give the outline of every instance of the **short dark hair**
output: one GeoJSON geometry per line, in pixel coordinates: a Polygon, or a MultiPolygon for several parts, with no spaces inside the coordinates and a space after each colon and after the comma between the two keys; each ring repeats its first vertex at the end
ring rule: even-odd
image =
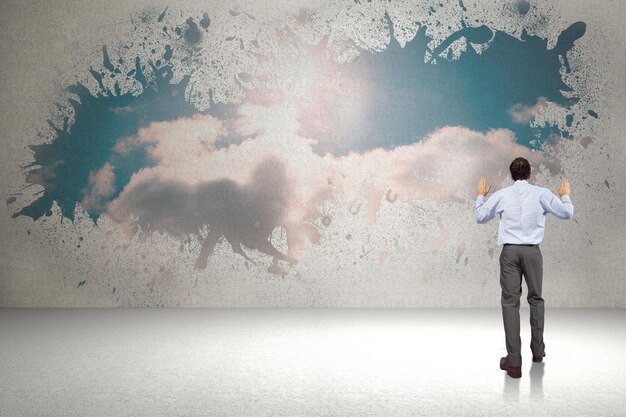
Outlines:
{"type": "Polygon", "coordinates": [[[531,172],[531,168],[529,162],[525,158],[519,157],[512,161],[510,167],[510,171],[513,181],[520,180],[525,180],[529,178],[531,172]]]}

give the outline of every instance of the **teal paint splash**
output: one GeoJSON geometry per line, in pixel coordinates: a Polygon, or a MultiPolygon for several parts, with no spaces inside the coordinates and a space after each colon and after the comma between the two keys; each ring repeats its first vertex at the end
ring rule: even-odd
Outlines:
{"type": "MultiPolygon", "coordinates": [[[[562,81],[559,70],[575,40],[584,35],[585,25],[581,21],[564,30],[553,50],[547,49],[547,40],[524,33],[521,40],[485,26],[473,27],[465,26],[430,52],[425,25],[403,49],[395,39],[391,22],[387,15],[392,41],[383,52],[375,53],[363,50],[357,61],[340,66],[344,72],[363,77],[376,93],[364,112],[366,123],[355,128],[344,125],[330,113],[331,131],[320,131],[304,117],[300,117],[302,136],[315,138],[320,143],[313,148],[318,153],[346,154],[380,147],[389,148],[419,140],[438,127],[460,125],[479,131],[503,127],[511,129],[522,143],[530,147],[532,138],[542,144],[552,133],[568,137],[568,133],[553,126],[538,128],[513,123],[508,110],[517,104],[533,106],[540,96],[566,107],[576,103],[577,97],[567,98],[561,92],[573,90],[562,81]],[[448,61],[438,56],[449,45],[461,37],[470,42],[483,43],[493,38],[490,47],[480,55],[470,47],[458,60],[448,61]],[[436,65],[425,61],[427,52],[435,55],[436,65]]],[[[112,151],[120,139],[136,135],[140,129],[154,122],[174,120],[200,113],[184,97],[189,78],[172,85],[173,69],[170,61],[176,53],[186,54],[167,45],[161,60],[143,62],[137,57],[134,61],[134,69],[125,74],[111,61],[107,48],[102,47],[104,71],[88,70],[100,89],[93,95],[81,82],[67,88],[77,97],[68,101],[75,114],[75,123],[70,128],[67,117],[60,128],[53,125],[54,135],[50,143],[30,146],[34,153],[34,161],[24,168],[27,186],[38,184],[44,189],[36,200],[12,215],[30,217],[34,220],[51,213],[52,204],[56,201],[63,217],[74,220],[74,210],[85,196],[90,174],[108,162],[115,167],[114,192],[106,198],[114,200],[136,171],[152,165],[143,148],[136,148],[123,157],[112,151]],[[108,78],[134,79],[141,87],[140,94],[122,93],[117,81],[110,90],[104,81],[108,78]]],[[[211,225],[211,234],[204,240],[196,268],[206,268],[206,259],[221,236],[225,236],[236,252],[246,258],[241,243],[291,263],[296,261],[278,252],[267,240],[267,236],[279,222],[283,213],[275,209],[286,206],[289,193],[279,188],[276,195],[260,195],[264,182],[280,184],[281,172],[270,163],[261,166],[253,187],[244,189],[229,181],[212,182],[190,191],[176,183],[165,184],[177,198],[165,198],[163,193],[146,196],[161,202],[163,210],[150,213],[138,221],[144,228],[175,233],[173,227],[166,229],[158,215],[178,216],[176,227],[188,234],[196,233],[201,224],[211,225]],[[196,218],[184,211],[184,201],[203,198],[205,210],[196,218]],[[264,219],[260,228],[250,227],[259,216],[264,219]]],[[[191,17],[174,31],[181,41],[194,45],[209,33],[210,21],[206,13],[197,25],[191,17]]],[[[213,100],[205,113],[217,117],[228,126],[235,121],[235,105],[214,104],[213,100]]],[[[96,208],[87,213],[95,223],[101,214],[96,208]]],[[[223,140],[224,145],[240,142],[242,137],[230,137],[223,140]]],[[[167,9],[159,17],[160,23],[167,9]]],[[[306,112],[306,103],[300,110],[306,112]]]]}
{"type": "MultiPolygon", "coordinates": [[[[439,127],[458,125],[481,131],[493,128],[509,128],[516,134],[520,143],[530,146],[531,140],[536,139],[535,146],[539,146],[552,134],[568,137],[569,133],[554,126],[536,128],[513,123],[508,110],[516,104],[533,106],[539,96],[566,107],[576,102],[577,98],[566,98],[561,91],[572,91],[561,79],[559,57],[566,58],[567,52],[584,33],[585,24],[579,21],[562,32],[554,49],[548,50],[546,40],[524,33],[520,40],[486,27],[465,27],[445,40],[432,53],[437,65],[424,62],[430,39],[426,35],[426,27],[422,26],[413,40],[402,48],[395,39],[391,22],[387,15],[392,37],[389,45],[382,53],[373,53],[363,50],[358,60],[344,65],[345,72],[366,78],[368,85],[376,86],[376,95],[366,108],[363,125],[346,127],[329,112],[331,130],[319,130],[310,118],[300,117],[300,135],[321,140],[314,150],[319,153],[345,154],[351,151],[362,151],[378,147],[390,148],[418,140],[439,127]],[[476,54],[471,47],[456,61],[447,61],[437,56],[454,41],[463,37],[470,42],[486,42],[492,37],[492,44],[483,54],[476,54]]],[[[171,85],[173,48],[167,44],[162,59],[144,64],[136,57],[134,70],[124,74],[111,61],[106,46],[102,47],[104,73],[89,69],[100,88],[94,96],[79,82],[66,89],[77,96],[77,100],[71,99],[70,104],[75,113],[75,122],[70,129],[66,118],[62,127],[53,126],[54,137],[51,143],[29,146],[34,152],[34,162],[24,167],[28,185],[38,184],[44,187],[42,196],[12,216],[24,215],[36,219],[49,214],[53,201],[58,201],[63,216],[73,220],[75,205],[81,201],[90,174],[109,160],[115,168],[115,191],[109,198],[114,199],[128,182],[133,173],[152,164],[141,147],[122,158],[113,154],[112,150],[119,139],[137,134],[138,130],[152,122],[172,120],[197,113],[196,109],[183,97],[189,78],[171,85]],[[121,93],[117,82],[110,91],[104,84],[103,77],[119,77],[134,78],[142,87],[141,94],[121,93]]],[[[228,123],[234,121],[234,106],[213,104],[208,112],[228,123]]],[[[188,42],[196,42],[200,37],[198,26],[189,17],[186,32],[179,36],[188,42]]],[[[236,143],[242,138],[229,138],[217,144],[236,143]]],[[[101,213],[92,210],[89,215],[95,222],[101,213]]],[[[203,28],[210,23],[207,15],[200,21],[203,28]]],[[[309,111],[305,104],[300,110],[303,116],[309,111]]],[[[572,125],[573,114],[567,118],[567,126],[572,125]]]]}
{"type": "Polygon", "coordinates": [[[396,41],[391,19],[386,15],[391,34],[391,42],[383,52],[362,51],[356,60],[341,67],[341,72],[359,79],[373,91],[359,118],[362,122],[356,126],[335,115],[332,108],[323,109],[325,119],[321,122],[309,115],[320,111],[304,102],[299,111],[300,136],[319,140],[314,149],[320,156],[328,152],[337,155],[345,155],[352,151],[364,151],[378,147],[389,149],[420,140],[436,129],[446,126],[463,126],[478,131],[486,131],[493,128],[507,128],[514,132],[520,144],[537,149],[553,135],[569,137],[570,133],[555,126],[532,127],[527,123],[515,123],[509,112],[516,105],[533,107],[541,96],[568,109],[578,101],[578,97],[566,97],[563,92],[572,92],[572,88],[562,80],[560,56],[566,61],[567,53],[585,32],[585,24],[579,21],[563,31],[553,49],[547,49],[547,39],[529,35],[524,31],[519,39],[485,26],[471,27],[463,24],[463,28],[451,35],[431,51],[428,45],[432,39],[426,35],[426,26],[421,26],[415,37],[403,47],[396,41]],[[484,43],[492,39],[489,47],[479,55],[470,45],[458,60],[446,60],[439,56],[455,41],[464,37],[468,43],[484,43]]]}
{"type": "Polygon", "coordinates": [[[527,0],[519,0],[517,4],[517,8],[519,13],[522,15],[526,15],[530,9],[531,5],[530,4],[527,0]]]}
{"type": "MultiPolygon", "coordinates": [[[[159,67],[151,61],[141,64],[139,57],[135,58],[135,68],[124,76],[138,82],[142,88],[140,94],[120,93],[119,82],[115,83],[112,91],[104,85],[103,76],[116,77],[121,72],[112,65],[105,46],[103,50],[103,66],[110,73],[89,71],[99,85],[99,91],[93,96],[81,82],[70,86],[66,90],[76,95],[77,99],[70,99],[69,103],[75,112],[75,123],[70,127],[66,116],[62,127],[58,127],[49,122],[55,133],[51,143],[29,146],[34,152],[34,161],[24,167],[27,186],[37,184],[44,187],[42,195],[36,200],[12,215],[12,217],[27,216],[35,220],[44,215],[49,215],[54,200],[59,206],[63,217],[73,220],[75,207],[84,197],[90,173],[100,169],[107,161],[115,167],[115,191],[109,198],[114,199],[129,181],[132,174],[141,168],[152,166],[143,148],[136,149],[122,157],[112,151],[119,139],[137,134],[139,129],[153,122],[173,120],[198,113],[194,106],[184,99],[189,77],[184,78],[180,83],[172,84],[172,68],[169,62],[159,67]],[[146,75],[146,67],[151,75],[146,75]]],[[[207,113],[226,120],[233,120],[234,107],[213,102],[207,113]]],[[[95,223],[101,214],[98,210],[91,210],[88,215],[95,223]]],[[[167,49],[163,59],[167,62],[172,56],[171,49],[167,49]]],[[[238,138],[233,138],[230,142],[236,142],[238,138]]]]}
{"type": "MultiPolygon", "coordinates": [[[[302,136],[315,138],[320,143],[313,148],[318,153],[346,154],[350,151],[362,151],[378,147],[390,148],[418,140],[437,128],[449,125],[459,125],[483,132],[491,128],[509,128],[516,134],[520,143],[530,146],[531,139],[539,139],[534,146],[539,146],[552,134],[568,137],[569,133],[552,126],[537,128],[513,123],[508,110],[515,104],[533,106],[539,96],[566,107],[576,102],[577,98],[566,98],[561,91],[572,91],[561,79],[559,57],[566,58],[567,52],[584,33],[585,24],[579,21],[562,32],[554,49],[547,50],[547,40],[524,33],[520,40],[482,25],[476,28],[465,26],[432,51],[427,46],[431,39],[426,36],[426,27],[422,26],[412,41],[402,48],[395,39],[391,22],[387,15],[392,37],[389,46],[380,54],[363,50],[356,62],[344,64],[345,72],[366,78],[369,85],[376,86],[376,94],[365,110],[367,123],[356,127],[342,125],[342,120],[333,120],[330,108],[331,130],[321,131],[305,117],[300,118],[302,136]],[[447,61],[436,56],[454,41],[463,37],[470,42],[484,42],[493,37],[490,47],[479,56],[471,47],[456,61],[447,61]],[[427,50],[438,60],[436,65],[424,62],[427,50]]],[[[183,97],[189,78],[171,85],[173,71],[169,62],[174,54],[173,48],[167,44],[162,59],[144,64],[136,57],[135,69],[124,75],[111,61],[106,46],[102,47],[104,72],[89,70],[101,89],[94,96],[80,83],[67,87],[78,99],[69,101],[75,113],[75,122],[70,129],[66,118],[62,127],[53,126],[55,136],[50,144],[28,146],[34,151],[34,161],[25,167],[27,184],[44,186],[43,195],[12,216],[24,215],[36,219],[49,213],[54,200],[58,202],[63,216],[73,220],[75,206],[82,200],[89,175],[109,160],[115,167],[115,191],[109,198],[114,199],[128,182],[133,173],[151,164],[142,149],[137,149],[123,158],[111,154],[113,147],[120,138],[135,135],[138,129],[156,121],[168,121],[197,113],[196,109],[183,97]],[[134,78],[142,86],[142,92],[135,96],[130,93],[121,94],[117,81],[112,91],[105,87],[103,77],[119,77],[134,78]],[[147,67],[151,75],[144,74],[147,67]]],[[[208,112],[227,123],[234,121],[234,106],[213,103],[208,112]]],[[[187,31],[180,37],[194,43],[200,36],[198,26],[189,17],[187,31]]],[[[230,138],[217,144],[241,142],[241,138],[230,138]]],[[[100,215],[97,210],[88,213],[95,222],[100,215]]],[[[208,15],[203,17],[201,25],[208,28],[208,15]]],[[[567,126],[572,124],[573,115],[568,115],[567,126]]],[[[300,110],[308,111],[306,104],[300,110]]]]}

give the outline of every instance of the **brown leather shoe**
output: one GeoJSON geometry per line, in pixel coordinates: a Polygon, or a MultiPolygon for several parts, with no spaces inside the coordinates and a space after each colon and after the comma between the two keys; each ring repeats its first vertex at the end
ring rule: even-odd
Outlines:
{"type": "Polygon", "coordinates": [[[533,354],[533,362],[542,362],[543,358],[544,356],[545,358],[545,352],[540,356],[534,356],[533,354]]]}
{"type": "Polygon", "coordinates": [[[520,378],[522,375],[521,371],[521,367],[511,367],[506,364],[506,357],[502,357],[500,361],[500,369],[502,370],[506,370],[508,375],[509,376],[513,378],[520,378]]]}

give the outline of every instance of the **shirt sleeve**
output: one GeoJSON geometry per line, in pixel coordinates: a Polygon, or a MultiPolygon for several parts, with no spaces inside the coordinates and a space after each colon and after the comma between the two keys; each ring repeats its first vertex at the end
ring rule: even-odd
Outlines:
{"type": "Polygon", "coordinates": [[[475,216],[477,223],[481,224],[486,223],[491,220],[495,217],[497,207],[498,199],[494,193],[490,198],[485,201],[485,197],[481,195],[477,196],[475,207],[475,216]]]}
{"type": "Polygon", "coordinates": [[[552,214],[558,218],[563,219],[572,219],[574,211],[574,207],[569,196],[567,195],[562,196],[560,199],[554,194],[551,191],[547,190],[542,201],[542,205],[544,209],[544,214],[548,213],[552,214]]]}

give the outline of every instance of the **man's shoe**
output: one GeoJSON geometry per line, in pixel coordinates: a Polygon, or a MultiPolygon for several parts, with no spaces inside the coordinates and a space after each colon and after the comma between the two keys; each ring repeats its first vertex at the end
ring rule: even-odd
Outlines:
{"type": "Polygon", "coordinates": [[[520,378],[522,375],[521,371],[521,367],[511,367],[506,364],[506,357],[502,357],[500,361],[500,369],[502,370],[506,370],[508,375],[509,376],[513,378],[520,378]]]}
{"type": "Polygon", "coordinates": [[[544,353],[540,356],[534,356],[533,354],[533,362],[542,362],[543,358],[544,356],[545,358],[545,353],[544,353]]]}

